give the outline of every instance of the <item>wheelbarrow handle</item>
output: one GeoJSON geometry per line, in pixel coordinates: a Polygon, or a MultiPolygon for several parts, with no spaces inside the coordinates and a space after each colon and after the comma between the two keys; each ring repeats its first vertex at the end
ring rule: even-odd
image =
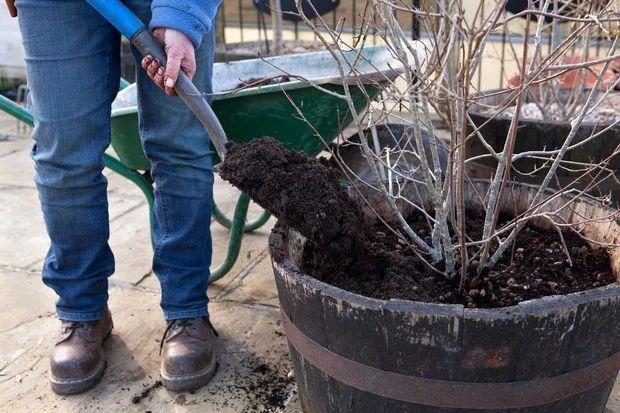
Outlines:
{"type": "MultiPolygon", "coordinates": [[[[140,51],[143,56],[150,55],[158,59],[165,65],[167,58],[163,47],[148,28],[119,0],[86,0],[93,7],[125,36],[140,51]]],[[[174,89],[181,99],[195,115],[205,128],[220,158],[224,160],[226,150],[225,146],[228,141],[224,130],[212,109],[204,97],[185,73],[181,70],[174,89]]]]}

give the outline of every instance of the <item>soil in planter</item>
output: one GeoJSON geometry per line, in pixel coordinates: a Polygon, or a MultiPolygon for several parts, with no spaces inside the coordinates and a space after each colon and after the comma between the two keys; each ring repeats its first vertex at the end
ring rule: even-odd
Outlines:
{"type": "Polygon", "coordinates": [[[367,244],[369,226],[365,224],[362,211],[351,199],[340,184],[335,171],[317,159],[308,157],[305,153],[285,149],[282,145],[272,138],[259,138],[244,144],[228,143],[226,160],[219,167],[220,176],[248,194],[254,201],[281,220],[283,224],[294,228],[318,246],[318,251],[322,251],[333,258],[326,259],[327,268],[337,268],[348,265],[352,258],[365,255],[367,244]]]}
{"type": "MultiPolygon", "coordinates": [[[[395,235],[385,232],[384,226],[376,225],[373,246],[376,250],[371,255],[375,262],[372,266],[366,261],[354,265],[339,273],[323,271],[312,247],[307,248],[304,260],[304,270],[320,280],[346,290],[370,297],[382,299],[394,298],[425,302],[462,304],[470,308],[490,308],[511,306],[525,300],[551,295],[560,295],[586,290],[613,283],[615,279],[612,271],[608,252],[602,248],[594,250],[574,232],[564,232],[563,236],[573,262],[570,266],[557,232],[552,229],[544,229],[528,224],[517,238],[514,248],[490,271],[478,278],[476,268],[470,268],[470,276],[464,293],[459,293],[457,276],[451,281],[428,270],[420,261],[395,235]]],[[[482,215],[469,210],[467,220],[467,231],[475,238],[481,236],[484,219],[482,215]]],[[[426,222],[420,216],[409,219],[412,228],[430,243],[430,236],[426,222]]],[[[500,223],[510,221],[510,216],[500,215],[500,223]]]]}
{"type": "MultiPolygon", "coordinates": [[[[608,253],[601,249],[593,250],[576,234],[568,232],[562,234],[573,259],[573,266],[569,265],[556,231],[528,225],[518,236],[513,251],[482,277],[476,277],[476,267],[469,268],[470,278],[463,293],[458,290],[458,276],[451,280],[429,270],[403,241],[380,224],[374,225],[367,222],[361,210],[345,192],[335,171],[323,163],[300,152],[286,150],[273,138],[260,138],[245,144],[229,144],[226,160],[220,165],[220,175],[245,192],[256,202],[278,218],[282,227],[292,227],[310,240],[305,251],[303,270],[318,279],[338,287],[370,297],[385,299],[395,298],[436,303],[459,303],[471,307],[506,307],[528,299],[586,290],[615,282],[608,253]]],[[[468,233],[479,238],[483,228],[483,216],[470,211],[467,219],[468,233]]],[[[430,244],[430,237],[426,221],[418,214],[409,218],[412,228],[430,244]]],[[[500,224],[509,220],[510,216],[500,216],[500,224]]]]}

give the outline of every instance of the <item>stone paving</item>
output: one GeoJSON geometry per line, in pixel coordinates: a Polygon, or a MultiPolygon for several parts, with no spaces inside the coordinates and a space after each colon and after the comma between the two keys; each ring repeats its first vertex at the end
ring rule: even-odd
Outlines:
{"type": "MultiPolygon", "coordinates": [[[[63,411],[184,412],[188,411],[237,413],[264,412],[301,413],[294,386],[286,377],[291,368],[285,340],[279,323],[277,297],[267,250],[267,237],[272,221],[263,228],[244,237],[241,254],[233,270],[209,289],[211,315],[221,337],[221,358],[220,369],[210,385],[194,393],[170,393],[158,384],[159,342],[164,326],[159,307],[159,285],[151,270],[152,251],[150,246],[146,204],[139,190],[121,177],[106,171],[109,181],[111,244],[117,258],[117,270],[110,280],[110,305],[115,324],[113,335],[106,345],[109,356],[109,365],[101,384],[86,394],[74,396],[58,396],[50,391],[47,380],[47,359],[58,324],[53,311],[54,293],[40,282],[40,267],[48,243],[32,179],[32,163],[28,155],[31,143],[27,131],[18,130],[16,121],[0,113],[0,412],[36,411],[41,412],[63,411]],[[285,408],[273,408],[266,402],[273,394],[285,401],[285,408]]],[[[215,197],[224,210],[232,211],[238,192],[219,180],[215,188],[215,197]]],[[[214,266],[223,258],[229,232],[213,222],[214,266]]],[[[605,413],[620,413],[620,385],[616,385],[605,413]]]]}

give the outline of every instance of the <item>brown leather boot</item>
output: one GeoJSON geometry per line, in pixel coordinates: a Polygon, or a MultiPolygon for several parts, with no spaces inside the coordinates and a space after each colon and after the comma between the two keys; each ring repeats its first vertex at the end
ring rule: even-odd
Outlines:
{"type": "Polygon", "coordinates": [[[179,319],[170,321],[162,339],[160,353],[163,348],[163,357],[160,371],[163,383],[166,388],[173,391],[181,391],[194,390],[208,383],[215,373],[217,368],[217,361],[214,353],[217,334],[207,316],[203,318],[179,319]]]}
{"type": "Polygon", "coordinates": [[[60,394],[69,394],[78,393],[88,390],[98,383],[104,372],[106,364],[102,343],[111,333],[113,326],[110,312],[106,310],[101,320],[92,322],[77,322],[61,321],[60,333],[50,359],[50,373],[49,377],[52,390],[60,394]]]}

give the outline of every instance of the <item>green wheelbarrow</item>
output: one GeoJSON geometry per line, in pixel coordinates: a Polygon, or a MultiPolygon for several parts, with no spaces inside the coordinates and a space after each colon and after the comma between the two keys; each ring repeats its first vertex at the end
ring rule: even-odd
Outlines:
{"type": "MultiPolygon", "coordinates": [[[[245,142],[260,136],[272,136],[289,149],[303,151],[314,157],[326,149],[324,141],[331,142],[352,119],[346,100],[318,89],[313,84],[331,92],[344,93],[337,65],[329,51],[308,53],[214,64],[212,106],[230,141],[245,142]],[[269,80],[278,78],[282,81],[277,84],[269,80]]],[[[117,157],[106,153],[104,157],[105,165],[137,185],[146,196],[152,225],[153,183],[149,173],[150,165],[143,151],[139,135],[136,85],[121,81],[121,89],[112,105],[111,132],[111,144],[117,157]]],[[[345,70],[355,71],[357,80],[348,84],[357,112],[365,110],[373,99],[378,96],[386,85],[398,75],[399,64],[382,45],[344,53],[339,58],[345,70]]],[[[220,279],[232,268],[239,254],[243,233],[258,229],[268,221],[270,215],[265,211],[255,220],[246,222],[250,198],[243,193],[239,196],[232,218],[226,216],[213,201],[212,216],[217,222],[230,230],[226,257],[211,273],[209,283],[220,279]]],[[[26,110],[0,95],[0,109],[28,124],[33,125],[33,116],[26,110]]]]}

